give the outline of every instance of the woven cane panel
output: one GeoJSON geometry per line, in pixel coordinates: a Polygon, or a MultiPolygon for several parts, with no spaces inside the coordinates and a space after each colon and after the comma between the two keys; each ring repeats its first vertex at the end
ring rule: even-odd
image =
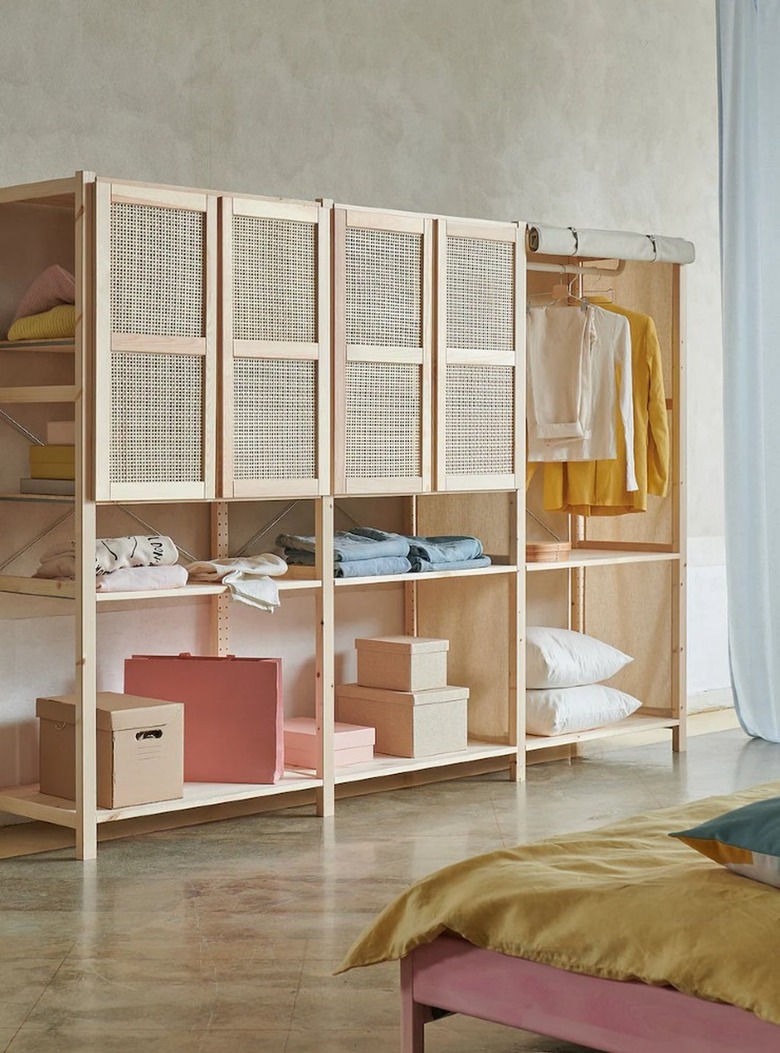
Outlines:
{"type": "Polygon", "coordinates": [[[123,203],[112,203],[111,208],[111,325],[113,332],[202,338],[204,331],[204,213],[189,210],[123,203]]]}
{"type": "Polygon", "coordinates": [[[447,237],[447,298],[446,311],[448,347],[505,351],[514,349],[514,246],[510,243],[468,238],[447,237]]]}
{"type": "Polygon", "coordinates": [[[512,473],[514,468],[514,379],[512,367],[473,365],[447,366],[446,379],[446,435],[445,470],[448,475],[487,474],[512,473]]]}
{"type": "Polygon", "coordinates": [[[346,474],[348,478],[386,478],[420,476],[421,469],[421,367],[413,364],[347,362],[346,420],[346,474]]]}
{"type": "Polygon", "coordinates": [[[418,348],[422,346],[422,235],[355,228],[348,228],[346,234],[346,338],[349,345],[396,346],[418,348]]]}
{"type": "Polygon", "coordinates": [[[316,363],[309,360],[236,359],[234,366],[234,476],[236,480],[316,479],[316,363]]]}
{"type": "Polygon", "coordinates": [[[198,482],[203,480],[202,421],[204,359],[200,356],[138,353],[113,353],[112,358],[112,402],[110,464],[110,480],[117,483],[162,482],[198,482]]]}
{"type": "Polygon", "coordinates": [[[316,227],[310,223],[235,215],[233,219],[233,335],[237,339],[316,342],[316,227]]]}

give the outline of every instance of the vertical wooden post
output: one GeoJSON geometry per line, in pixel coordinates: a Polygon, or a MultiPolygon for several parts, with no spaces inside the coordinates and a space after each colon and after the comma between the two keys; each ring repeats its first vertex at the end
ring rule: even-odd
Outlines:
{"type": "MultiPolygon", "coordinates": [[[[229,596],[226,592],[212,597],[211,651],[213,655],[223,657],[229,653],[229,596]]],[[[229,557],[229,525],[228,502],[218,501],[211,504],[211,554],[216,557],[229,557]]]]}
{"type": "Polygon", "coordinates": [[[687,746],[687,655],[686,651],[687,587],[687,509],[685,476],[686,472],[686,384],[685,361],[686,318],[685,305],[685,269],[679,264],[673,268],[672,399],[672,456],[671,460],[672,540],[674,550],[679,553],[679,560],[672,563],[671,585],[672,629],[672,713],[681,723],[673,731],[673,751],[684,752],[687,746]]]}
{"type": "Polygon", "coordinates": [[[508,705],[509,727],[509,744],[517,746],[517,753],[510,765],[510,780],[524,782],[526,769],[525,728],[525,641],[526,599],[525,534],[525,503],[523,490],[509,494],[509,563],[517,567],[517,573],[509,583],[510,596],[513,600],[508,611],[509,655],[509,690],[508,705]]]}
{"type": "MultiPolygon", "coordinates": [[[[407,636],[418,636],[419,609],[418,590],[417,581],[405,581],[404,586],[404,631],[407,636]]],[[[413,536],[417,534],[417,517],[418,499],[416,495],[411,495],[405,498],[406,528],[408,534],[413,536]]]]}
{"type": "Polygon", "coordinates": [[[510,498],[509,551],[510,564],[517,567],[513,590],[514,603],[510,612],[508,629],[510,633],[509,722],[510,744],[517,746],[516,758],[510,766],[510,778],[516,781],[524,781],[526,772],[525,640],[526,620],[526,499],[525,480],[526,446],[525,438],[526,400],[526,316],[527,286],[525,240],[526,231],[525,224],[520,223],[518,228],[515,245],[515,301],[514,324],[515,368],[515,460],[514,469],[517,488],[510,498]]]}
{"type": "Polygon", "coordinates": [[[317,792],[316,812],[320,816],[333,816],[335,809],[334,742],[335,642],[334,622],[335,612],[335,591],[333,557],[334,531],[334,501],[332,496],[324,496],[316,500],[316,574],[322,585],[317,594],[316,685],[316,718],[320,750],[317,774],[324,784],[317,792]]]}
{"type": "Polygon", "coordinates": [[[96,753],[96,658],[97,638],[95,583],[95,549],[96,527],[95,483],[93,474],[95,405],[94,390],[94,236],[95,189],[94,174],[82,172],[78,176],[75,197],[75,267],[76,289],[75,384],[78,391],[75,408],[76,449],[75,523],[76,537],[75,667],[76,728],[75,741],[76,793],[76,854],[79,859],[94,859],[97,854],[96,753]]]}

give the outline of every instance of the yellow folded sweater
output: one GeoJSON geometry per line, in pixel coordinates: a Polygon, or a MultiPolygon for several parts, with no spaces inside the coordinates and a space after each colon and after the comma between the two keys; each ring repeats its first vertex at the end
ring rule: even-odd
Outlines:
{"type": "Polygon", "coordinates": [[[56,306],[45,312],[17,319],[10,328],[7,337],[8,341],[41,340],[66,338],[75,335],[75,305],[67,304],[56,306]]]}

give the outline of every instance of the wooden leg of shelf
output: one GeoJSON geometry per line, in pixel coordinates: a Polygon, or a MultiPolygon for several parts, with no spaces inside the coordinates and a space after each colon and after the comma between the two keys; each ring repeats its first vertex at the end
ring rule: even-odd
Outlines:
{"type": "Polygon", "coordinates": [[[687,750],[687,736],[685,723],[683,722],[679,726],[672,729],[672,742],[673,752],[678,753],[685,753],[687,750]]]}
{"type": "Polygon", "coordinates": [[[526,756],[525,751],[518,751],[517,758],[511,761],[509,769],[509,775],[510,781],[519,782],[526,782],[526,756]]]}
{"type": "MultiPolygon", "coordinates": [[[[76,829],[76,857],[80,860],[92,860],[97,858],[97,824],[78,821],[76,829]]],[[[83,813],[78,819],[83,820],[83,813]]]]}
{"type": "Polygon", "coordinates": [[[329,817],[334,815],[335,811],[335,786],[332,784],[329,786],[318,788],[316,792],[316,815],[319,817],[329,817]]]}

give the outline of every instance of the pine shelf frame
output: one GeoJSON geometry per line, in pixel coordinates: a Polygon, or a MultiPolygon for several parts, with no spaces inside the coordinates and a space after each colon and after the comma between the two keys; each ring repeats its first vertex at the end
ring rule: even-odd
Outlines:
{"type": "MultiPolygon", "coordinates": [[[[78,330],[71,340],[0,343],[0,381],[4,362],[75,363],[72,384],[0,384],[0,405],[72,404],[76,409],[76,495],[0,494],[0,502],[73,504],[76,517],[76,581],[56,581],[0,574],[0,592],[41,608],[71,611],[76,621],[77,781],[75,802],[45,797],[36,785],[0,789],[0,810],[75,829],[77,857],[94,858],[99,824],[142,816],[162,816],[214,805],[314,791],[318,815],[334,813],[337,786],[377,783],[390,776],[455,768],[467,774],[492,761],[520,781],[531,753],[649,730],[670,729],[675,750],[685,749],[685,511],[684,268],[671,267],[672,369],[667,409],[672,430],[671,535],[668,545],[586,540],[572,527],[573,546],[565,561],[525,562],[525,306],[527,281],[524,223],[500,223],[319,202],[307,202],[108,180],[83,171],[70,178],[0,189],[0,206],[31,203],[74,215],[78,330]],[[211,606],[213,655],[229,653],[229,591],[220,584],[195,584],[172,590],[104,593],[95,591],[92,565],[98,507],[127,502],[197,503],[211,508],[213,553],[228,555],[227,509],[231,502],[287,499],[292,496],[313,502],[319,551],[312,573],[275,579],[282,593],[312,593],[314,608],[315,715],[319,726],[320,760],[316,770],[287,770],[277,786],[186,784],[183,799],[120,809],[97,809],[95,802],[95,699],[97,680],[97,613],[135,605],[203,599],[211,606]],[[645,710],[606,728],[550,738],[525,735],[524,647],[527,580],[540,572],[566,571],[574,627],[582,627],[581,577],[594,567],[615,568],[619,574],[650,564],[668,564],[671,581],[672,690],[669,706],[645,710]],[[403,588],[405,632],[414,635],[436,635],[437,607],[466,612],[473,596],[499,621],[497,635],[472,636],[475,623],[465,613],[457,630],[485,668],[485,682],[471,695],[476,714],[466,750],[424,758],[375,757],[369,764],[334,768],[336,595],[351,590],[403,588]],[[507,499],[502,562],[472,570],[335,579],[331,560],[336,496],[390,497],[409,502],[408,533],[419,532],[427,497],[469,501],[476,520],[495,491],[507,499]],[[114,229],[135,209],[147,215],[164,213],[194,256],[180,291],[192,324],[187,332],[133,328],[133,303],[115,330],[111,302],[123,282],[110,253],[114,229]],[[265,235],[280,223],[289,247],[306,227],[314,231],[314,330],[242,334],[233,313],[246,309],[238,294],[219,304],[239,280],[233,239],[255,226],[265,235]],[[240,474],[242,431],[230,399],[238,368],[287,374],[291,369],[314,400],[316,417],[299,474],[276,479],[266,466],[240,474]],[[126,475],[118,436],[131,434],[136,406],[130,397],[117,419],[112,394],[138,363],[155,378],[163,364],[187,384],[194,424],[183,446],[194,440],[199,454],[177,475],[159,460],[135,478],[126,475]],[[363,474],[366,454],[359,451],[361,396],[350,391],[348,378],[385,385],[380,398],[392,398],[391,369],[414,380],[415,405],[400,452],[383,472],[363,474]],[[355,303],[355,259],[382,258],[371,280],[384,280],[388,250],[405,242],[403,264],[420,317],[401,340],[366,321],[365,304],[355,303]],[[490,369],[504,414],[498,460],[469,458],[468,437],[458,432],[465,377],[486,377],[490,369]],[[504,280],[500,326],[487,319],[487,344],[468,336],[486,326],[463,316],[463,287],[487,260],[487,270],[504,280]],[[478,645],[500,640],[500,660],[478,645]],[[236,216],[251,220],[230,230],[227,223],[236,216]],[[460,295],[457,311],[447,300],[460,295]]],[[[284,253],[274,263],[288,281],[284,253]]]]}

